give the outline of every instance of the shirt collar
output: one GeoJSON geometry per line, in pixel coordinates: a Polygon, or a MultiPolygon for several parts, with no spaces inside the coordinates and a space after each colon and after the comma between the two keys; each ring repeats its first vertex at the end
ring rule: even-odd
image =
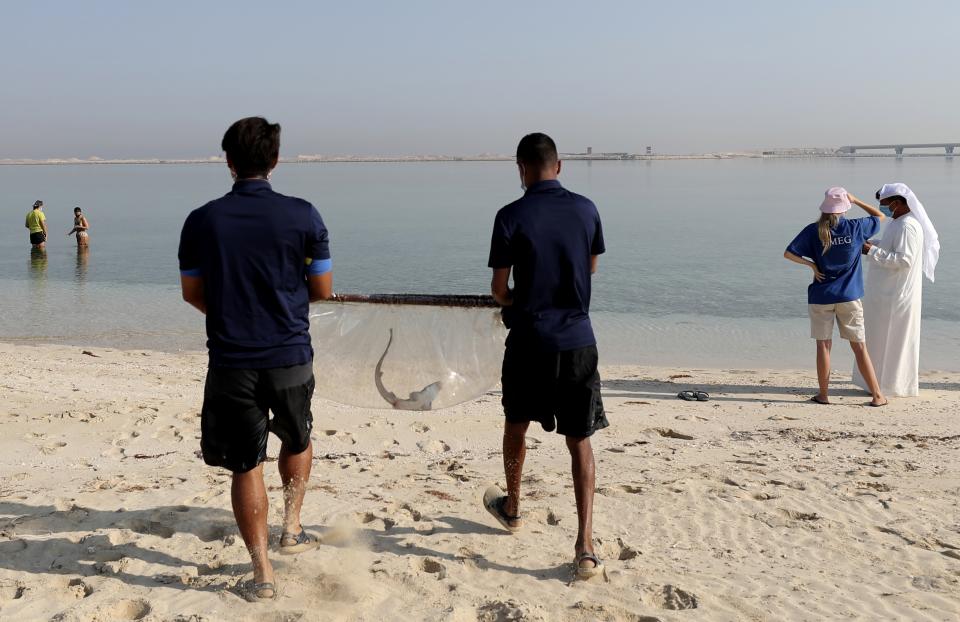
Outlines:
{"type": "Polygon", "coordinates": [[[270,189],[271,187],[269,181],[262,179],[242,179],[234,182],[233,187],[233,191],[247,191],[263,189],[270,189]]]}
{"type": "Polygon", "coordinates": [[[536,182],[528,187],[526,191],[526,194],[545,191],[545,190],[561,188],[562,187],[559,180],[553,179],[551,180],[544,180],[536,182]]]}

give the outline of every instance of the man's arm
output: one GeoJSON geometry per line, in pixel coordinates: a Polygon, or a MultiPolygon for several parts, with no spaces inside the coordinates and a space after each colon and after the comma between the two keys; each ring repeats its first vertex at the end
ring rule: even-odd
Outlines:
{"type": "Polygon", "coordinates": [[[910,268],[922,253],[923,241],[922,232],[910,227],[905,227],[896,244],[897,251],[887,251],[868,242],[864,244],[863,251],[869,262],[884,268],[894,270],[905,270],[910,268]]]}
{"type": "Polygon", "coordinates": [[[493,276],[491,284],[491,292],[493,297],[498,304],[503,307],[507,307],[513,305],[513,294],[509,287],[509,280],[511,268],[495,268],[493,271],[493,276]]]}
{"type": "Polygon", "coordinates": [[[321,274],[312,275],[308,275],[308,284],[309,298],[310,302],[315,302],[323,300],[330,300],[333,296],[333,282],[332,271],[328,271],[321,274]]]}
{"type": "Polygon", "coordinates": [[[203,277],[198,276],[190,276],[181,274],[181,282],[182,296],[185,301],[198,309],[201,313],[206,314],[206,307],[204,293],[203,277]]]}
{"type": "Polygon", "coordinates": [[[591,274],[596,274],[598,266],[598,261],[599,255],[592,255],[591,257],[590,270],[591,274]]]}

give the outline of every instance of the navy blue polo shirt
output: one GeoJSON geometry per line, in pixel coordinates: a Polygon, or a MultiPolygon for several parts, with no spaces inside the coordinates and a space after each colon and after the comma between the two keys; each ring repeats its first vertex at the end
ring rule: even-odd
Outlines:
{"type": "Polygon", "coordinates": [[[864,242],[877,233],[879,229],[879,218],[872,216],[856,219],[840,218],[836,227],[831,231],[832,244],[827,254],[823,253],[824,246],[819,237],[817,223],[813,223],[804,228],[788,246],[786,250],[798,256],[812,260],[824,277],[822,282],[813,281],[808,288],[808,304],[834,304],[859,300],[864,294],[861,259],[861,251],[864,242]]]}
{"type": "Polygon", "coordinates": [[[211,366],[257,369],[292,366],[312,362],[313,354],[309,333],[309,296],[306,278],[308,274],[321,274],[331,269],[327,230],[318,212],[308,201],[275,193],[267,180],[238,180],[229,193],[191,212],[183,227],[178,251],[181,274],[203,278],[209,355],[211,366]]]}
{"type": "Polygon", "coordinates": [[[601,223],[597,208],[589,199],[566,190],[555,180],[537,182],[528,188],[523,197],[499,210],[495,218],[488,266],[495,269],[513,268],[513,306],[505,309],[504,319],[510,331],[510,338],[532,338],[543,351],[559,352],[595,345],[596,341],[588,315],[591,293],[591,256],[605,253],[601,223]]]}

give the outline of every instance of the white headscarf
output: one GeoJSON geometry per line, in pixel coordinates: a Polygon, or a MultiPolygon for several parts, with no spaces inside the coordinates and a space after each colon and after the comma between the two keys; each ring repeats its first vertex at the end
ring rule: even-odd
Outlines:
{"type": "Polygon", "coordinates": [[[884,199],[893,196],[902,196],[906,201],[911,213],[917,218],[923,228],[924,238],[923,269],[924,274],[930,281],[934,283],[934,275],[939,256],[940,246],[937,232],[928,216],[924,207],[913,192],[906,184],[900,183],[884,184],[879,192],[879,198],[884,199]]]}

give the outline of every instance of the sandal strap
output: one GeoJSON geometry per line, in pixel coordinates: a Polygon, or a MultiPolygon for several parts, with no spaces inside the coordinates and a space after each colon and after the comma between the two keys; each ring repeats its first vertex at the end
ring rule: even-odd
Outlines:
{"type": "Polygon", "coordinates": [[[584,552],[579,555],[577,559],[577,565],[584,561],[590,561],[594,562],[596,568],[602,565],[602,562],[596,554],[584,552]]]}
{"type": "Polygon", "coordinates": [[[497,505],[497,510],[506,520],[510,521],[514,521],[521,520],[522,516],[518,514],[513,516],[507,514],[505,510],[505,506],[507,501],[507,497],[503,495],[497,505]]]}
{"type": "Polygon", "coordinates": [[[310,537],[303,528],[298,534],[293,534],[289,532],[283,533],[281,537],[281,546],[285,541],[288,546],[294,546],[306,543],[310,540],[310,537]],[[289,540],[293,540],[292,544],[289,540]]]}

